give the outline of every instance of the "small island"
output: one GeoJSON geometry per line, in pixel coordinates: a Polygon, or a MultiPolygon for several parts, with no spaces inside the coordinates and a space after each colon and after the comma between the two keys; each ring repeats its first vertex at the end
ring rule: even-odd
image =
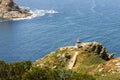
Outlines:
{"type": "Polygon", "coordinates": [[[32,15],[29,10],[21,8],[14,2],[12,1],[14,0],[0,0],[0,19],[11,19],[20,18],[24,18],[32,15]]]}

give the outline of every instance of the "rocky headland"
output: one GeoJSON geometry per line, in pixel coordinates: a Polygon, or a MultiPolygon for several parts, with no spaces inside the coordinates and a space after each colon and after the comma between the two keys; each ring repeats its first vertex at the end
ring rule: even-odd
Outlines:
{"type": "Polygon", "coordinates": [[[68,46],[60,48],[59,48],[53,52],[52,52],[44,57],[36,61],[33,65],[33,66],[40,67],[48,67],[52,69],[59,69],[59,68],[61,69],[70,70],[74,71],[78,73],[87,73],[96,77],[97,79],[98,80],[119,80],[116,78],[120,78],[119,73],[120,75],[120,58],[114,58],[114,54],[112,54],[108,53],[108,52],[105,47],[98,42],[84,42],[79,44],[82,46],[78,48],[79,47],[73,46],[68,46]],[[113,75],[114,77],[114,78],[112,77],[113,75]]]}
{"type": "Polygon", "coordinates": [[[80,42],[78,39],[75,46],[68,46],[59,48],[56,50],[50,53],[49,54],[33,63],[31,61],[19,62],[8,63],[3,61],[0,61],[0,80],[120,80],[120,58],[114,58],[114,55],[109,53],[103,45],[98,42],[80,42]]]}
{"type": "Polygon", "coordinates": [[[21,8],[14,2],[12,1],[14,0],[0,0],[0,18],[3,19],[9,19],[20,18],[24,18],[32,15],[29,11],[29,10],[21,8]]]}

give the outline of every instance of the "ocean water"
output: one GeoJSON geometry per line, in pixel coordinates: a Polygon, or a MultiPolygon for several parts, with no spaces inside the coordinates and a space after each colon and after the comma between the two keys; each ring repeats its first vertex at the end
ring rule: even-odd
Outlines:
{"type": "Polygon", "coordinates": [[[120,56],[120,41],[120,4],[120,0],[107,0],[109,1],[103,0],[53,0],[13,0],[22,7],[29,9],[33,14],[32,16],[25,19],[17,19],[9,21],[1,20],[0,21],[0,60],[4,60],[9,62],[29,60],[34,61],[46,55],[50,52],[55,50],[60,47],[65,46],[74,45],[77,38],[80,38],[82,42],[86,42],[97,41],[103,44],[107,49],[110,53],[114,53],[116,58],[120,56]]]}

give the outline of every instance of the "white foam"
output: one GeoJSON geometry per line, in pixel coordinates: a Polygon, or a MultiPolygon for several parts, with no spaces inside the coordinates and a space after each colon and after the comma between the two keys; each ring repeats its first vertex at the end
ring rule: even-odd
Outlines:
{"type": "Polygon", "coordinates": [[[91,0],[92,4],[91,10],[92,12],[102,16],[104,14],[100,12],[98,12],[94,9],[98,6],[97,5],[95,0],[91,0]]]}
{"type": "Polygon", "coordinates": [[[22,6],[19,7],[25,9],[30,10],[30,7],[22,6]]]}
{"type": "Polygon", "coordinates": [[[35,9],[37,10],[30,10],[30,12],[32,15],[25,18],[17,18],[12,20],[19,20],[32,19],[36,17],[45,16],[43,15],[50,14],[54,14],[59,13],[57,11],[53,10],[39,10],[35,9]]]}
{"type": "Polygon", "coordinates": [[[97,12],[95,10],[96,4],[95,0],[92,0],[92,5],[91,10],[93,13],[97,12]]]}
{"type": "Polygon", "coordinates": [[[35,11],[30,11],[30,13],[34,14],[30,17],[32,18],[36,17],[43,16],[47,14],[52,14],[59,13],[57,11],[53,10],[33,10],[35,11]]]}
{"type": "MultiPolygon", "coordinates": [[[[30,10],[30,12],[32,15],[25,18],[16,18],[11,20],[16,21],[21,20],[32,19],[38,17],[43,16],[47,14],[54,14],[59,13],[57,11],[53,10],[41,10],[35,9],[37,10],[30,10]]],[[[0,22],[8,21],[10,20],[0,20],[0,22]]],[[[25,9],[29,9],[29,7],[24,7],[25,9]]]]}

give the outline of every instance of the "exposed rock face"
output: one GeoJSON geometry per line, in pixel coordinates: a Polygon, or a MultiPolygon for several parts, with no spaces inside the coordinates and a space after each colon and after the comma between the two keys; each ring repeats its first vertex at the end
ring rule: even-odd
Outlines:
{"type": "Polygon", "coordinates": [[[7,19],[19,18],[23,18],[31,15],[31,14],[28,10],[21,8],[15,3],[14,4],[13,0],[0,0],[0,18],[7,19]]]}
{"type": "Polygon", "coordinates": [[[107,60],[113,59],[114,54],[109,54],[105,47],[99,43],[97,42],[90,42],[88,43],[82,43],[83,49],[88,52],[94,52],[94,54],[99,55],[102,59],[107,60]]]}

